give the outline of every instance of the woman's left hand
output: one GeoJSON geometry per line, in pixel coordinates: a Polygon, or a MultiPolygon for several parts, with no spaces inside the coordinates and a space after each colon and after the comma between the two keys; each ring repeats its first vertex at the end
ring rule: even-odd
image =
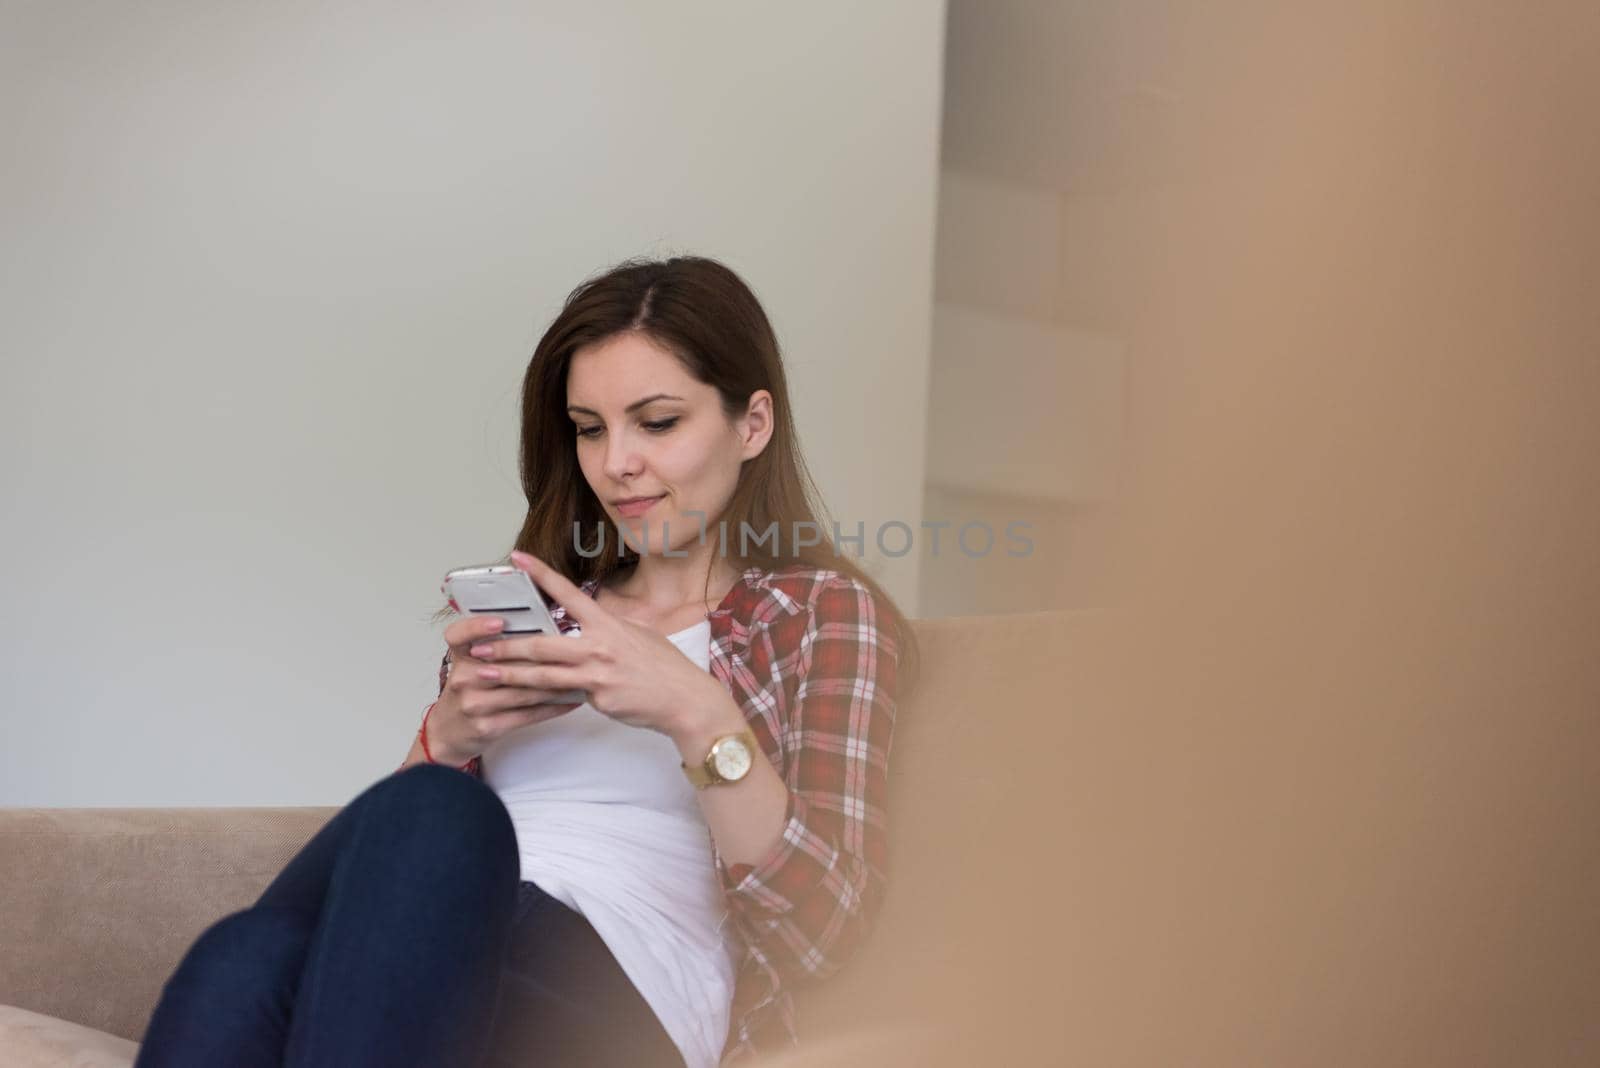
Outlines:
{"type": "Polygon", "coordinates": [[[665,636],[646,626],[611,613],[555,569],[530,554],[512,552],[512,564],[530,575],[536,585],[562,606],[581,629],[580,636],[540,635],[485,643],[490,647],[480,658],[489,661],[502,684],[553,690],[584,689],[594,709],[631,726],[649,728],[674,738],[695,732],[700,718],[728,696],[712,675],[702,670],[665,636]]]}

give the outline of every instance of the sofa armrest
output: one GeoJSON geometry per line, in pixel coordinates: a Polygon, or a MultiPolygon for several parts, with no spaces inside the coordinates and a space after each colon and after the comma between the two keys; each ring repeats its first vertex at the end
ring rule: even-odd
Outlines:
{"type": "Polygon", "coordinates": [[[195,808],[0,808],[0,1001],[138,1041],[165,981],[195,938],[213,922],[251,904],[300,848],[339,809],[332,807],[195,808]]]}

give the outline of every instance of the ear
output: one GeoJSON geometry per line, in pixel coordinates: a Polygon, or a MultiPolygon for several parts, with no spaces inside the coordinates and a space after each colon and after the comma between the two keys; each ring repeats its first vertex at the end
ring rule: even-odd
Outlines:
{"type": "Polygon", "coordinates": [[[740,457],[742,461],[754,458],[762,452],[774,432],[774,424],[771,393],[765,389],[753,392],[744,414],[736,419],[735,428],[740,444],[740,457]]]}

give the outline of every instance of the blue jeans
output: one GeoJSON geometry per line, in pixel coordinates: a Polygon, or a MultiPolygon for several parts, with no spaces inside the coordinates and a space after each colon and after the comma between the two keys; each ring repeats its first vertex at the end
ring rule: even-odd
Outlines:
{"type": "Polygon", "coordinates": [[[167,981],[146,1031],[134,1068],[294,1068],[621,1066],[683,1067],[682,1057],[659,1021],[584,917],[519,876],[519,854],[511,819],[497,795],[478,779],[446,766],[416,765],[379,780],[342,809],[300,850],[252,906],[224,917],[202,933],[167,981]]]}

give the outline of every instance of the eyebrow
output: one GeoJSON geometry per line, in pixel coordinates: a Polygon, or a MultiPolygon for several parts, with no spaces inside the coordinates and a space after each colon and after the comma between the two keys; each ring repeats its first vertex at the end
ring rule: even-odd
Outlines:
{"type": "MultiPolygon", "coordinates": [[[[681,401],[685,398],[663,393],[657,393],[635,401],[624,409],[625,413],[632,413],[650,403],[657,400],[676,400],[681,401]]],[[[595,416],[600,414],[591,409],[570,404],[566,409],[569,414],[580,413],[595,416]]]]}

